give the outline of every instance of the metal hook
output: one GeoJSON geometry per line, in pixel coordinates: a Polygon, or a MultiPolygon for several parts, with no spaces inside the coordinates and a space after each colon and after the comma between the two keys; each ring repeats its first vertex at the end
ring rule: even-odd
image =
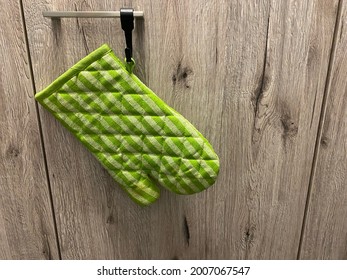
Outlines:
{"type": "Polygon", "coordinates": [[[126,62],[128,63],[132,62],[132,31],[134,28],[134,10],[131,8],[121,8],[120,11],[121,26],[124,31],[126,43],[125,54],[126,58],[126,62]]]}

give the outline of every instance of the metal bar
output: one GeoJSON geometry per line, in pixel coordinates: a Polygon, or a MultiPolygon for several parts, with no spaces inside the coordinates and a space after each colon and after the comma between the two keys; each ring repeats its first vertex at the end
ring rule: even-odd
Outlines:
{"type": "MultiPolygon", "coordinates": [[[[86,18],[119,18],[120,16],[120,11],[44,11],[43,14],[44,17],[57,18],[73,18],[77,17],[86,18]]],[[[144,14],[143,11],[133,11],[134,17],[143,17],[144,14]]]]}

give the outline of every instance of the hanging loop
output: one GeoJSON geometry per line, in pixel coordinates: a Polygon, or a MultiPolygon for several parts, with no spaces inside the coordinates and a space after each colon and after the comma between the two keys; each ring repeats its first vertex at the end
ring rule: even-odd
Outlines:
{"type": "Polygon", "coordinates": [[[125,54],[127,63],[131,63],[132,61],[132,31],[134,28],[134,10],[131,8],[121,8],[120,11],[121,26],[124,31],[126,43],[125,54]]]}

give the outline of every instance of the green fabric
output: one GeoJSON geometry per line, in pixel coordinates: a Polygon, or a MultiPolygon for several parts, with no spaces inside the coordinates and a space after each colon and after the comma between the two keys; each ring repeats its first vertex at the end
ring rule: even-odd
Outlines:
{"type": "Polygon", "coordinates": [[[167,105],[138,79],[134,74],[130,73],[107,45],[103,45],[84,58],[63,74],[45,89],[35,95],[35,99],[48,110],[84,144],[95,156],[135,202],[144,206],[152,203],[159,198],[159,190],[155,182],[178,194],[193,194],[204,190],[214,183],[219,171],[219,160],[212,147],[196,128],[178,113],[167,105]]]}

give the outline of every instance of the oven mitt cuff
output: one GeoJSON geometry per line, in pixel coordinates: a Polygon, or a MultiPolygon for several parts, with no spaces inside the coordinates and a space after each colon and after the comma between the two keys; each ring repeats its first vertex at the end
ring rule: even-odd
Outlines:
{"type": "Polygon", "coordinates": [[[178,194],[193,194],[204,190],[214,183],[219,171],[219,160],[211,145],[192,124],[165,103],[139,80],[131,71],[133,65],[127,68],[115,55],[107,45],[103,45],[88,55],[63,74],[45,89],[35,95],[35,99],[48,110],[86,146],[89,150],[101,163],[124,190],[137,204],[144,206],[153,203],[159,196],[160,191],[156,183],[178,194]]]}

